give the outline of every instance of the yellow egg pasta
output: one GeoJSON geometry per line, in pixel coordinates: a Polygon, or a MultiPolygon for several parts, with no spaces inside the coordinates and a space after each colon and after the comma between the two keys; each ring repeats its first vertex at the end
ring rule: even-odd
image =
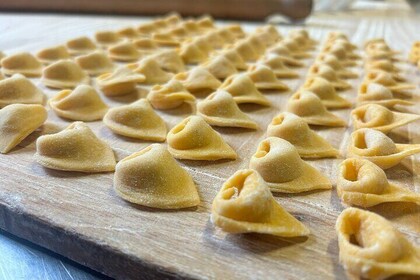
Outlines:
{"type": "Polygon", "coordinates": [[[12,77],[0,80],[0,108],[4,107],[8,105],[17,103],[28,104],[43,104],[45,97],[44,93],[38,88],[27,78],[20,74],[14,74],[12,77]]]}
{"type": "Polygon", "coordinates": [[[45,85],[52,88],[57,88],[61,89],[74,88],[78,85],[83,84],[89,84],[90,79],[87,73],[77,64],[71,60],[60,60],[55,62],[44,68],[41,81],[45,85]]]}
{"type": "Polygon", "coordinates": [[[42,63],[35,57],[31,54],[27,52],[15,53],[17,54],[7,56],[1,59],[0,63],[1,65],[3,74],[10,76],[14,74],[21,74],[27,77],[37,77],[41,75],[42,71],[42,63]]]}
{"type": "Polygon", "coordinates": [[[195,97],[177,80],[171,80],[165,84],[161,85],[157,85],[153,86],[147,96],[148,101],[151,103],[154,108],[163,110],[172,109],[180,106],[184,103],[191,104],[195,104],[195,97]]]}
{"type": "Polygon", "coordinates": [[[101,51],[97,51],[84,55],[79,56],[75,58],[76,63],[85,71],[90,75],[92,76],[96,76],[102,74],[110,72],[112,72],[115,66],[113,63],[105,53],[101,51]]]}
{"type": "Polygon", "coordinates": [[[59,46],[55,46],[42,49],[36,53],[36,57],[37,57],[39,61],[45,64],[49,64],[63,59],[69,59],[71,58],[70,54],[65,46],[61,45],[57,45],[59,46]]]}
{"type": "Polygon", "coordinates": [[[114,71],[115,72],[103,74],[97,77],[96,82],[99,87],[103,93],[107,96],[119,96],[128,94],[134,92],[136,88],[137,83],[141,83],[145,80],[145,76],[141,74],[133,72],[132,70],[123,66],[121,66],[114,71]]]}

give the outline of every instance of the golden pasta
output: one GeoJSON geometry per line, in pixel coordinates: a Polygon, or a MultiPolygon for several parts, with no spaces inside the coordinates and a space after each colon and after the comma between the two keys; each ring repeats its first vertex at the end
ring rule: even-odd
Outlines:
{"type": "Polygon", "coordinates": [[[365,82],[375,83],[380,84],[389,88],[392,92],[397,93],[403,92],[407,90],[414,89],[417,87],[413,84],[403,83],[401,77],[396,74],[394,74],[379,70],[370,70],[365,76],[365,82]]]}
{"type": "Polygon", "coordinates": [[[64,59],[68,59],[70,58],[70,54],[65,46],[61,45],[57,45],[59,46],[55,46],[42,49],[36,53],[36,56],[40,62],[47,64],[48,64],[64,59]]]}
{"type": "Polygon", "coordinates": [[[333,85],[336,90],[346,90],[351,88],[351,85],[345,81],[339,78],[335,70],[329,66],[325,64],[314,64],[309,70],[308,72],[308,76],[314,76],[323,78],[327,80],[333,85]]]}
{"type": "Polygon", "coordinates": [[[285,65],[285,61],[283,57],[282,56],[274,55],[270,55],[259,61],[258,60],[258,64],[261,64],[268,67],[269,68],[273,71],[277,78],[293,79],[299,77],[298,73],[292,70],[285,65]]]}
{"type": "Polygon", "coordinates": [[[95,39],[98,44],[103,47],[106,48],[110,46],[118,43],[121,42],[122,38],[119,34],[113,31],[99,31],[95,33],[95,39]]]}
{"type": "Polygon", "coordinates": [[[171,80],[165,84],[161,85],[157,85],[153,86],[147,96],[147,98],[154,108],[163,110],[172,109],[180,106],[184,103],[192,104],[195,103],[195,97],[177,80],[171,80]]]}
{"type": "Polygon", "coordinates": [[[84,55],[78,56],[75,60],[78,65],[91,76],[95,76],[106,73],[111,72],[114,68],[115,66],[105,53],[101,51],[97,51],[84,55]]]}
{"type": "Polygon", "coordinates": [[[376,104],[381,105],[390,109],[397,105],[414,105],[414,103],[410,101],[395,98],[391,90],[383,85],[375,83],[366,82],[362,83],[359,89],[357,97],[357,101],[359,105],[370,104],[376,104]]]}
{"type": "Polygon", "coordinates": [[[218,79],[224,80],[225,79],[232,75],[236,74],[238,72],[234,64],[228,59],[224,56],[222,55],[218,55],[209,59],[204,63],[199,65],[208,71],[215,77],[218,79]]]}
{"type": "Polygon", "coordinates": [[[3,73],[6,75],[21,74],[28,77],[37,77],[41,75],[42,71],[42,63],[36,58],[31,54],[27,52],[15,53],[17,54],[7,56],[1,59],[0,63],[1,63],[3,73]]]}
{"type": "Polygon", "coordinates": [[[55,62],[44,68],[41,81],[47,86],[53,88],[58,88],[63,89],[70,88],[74,88],[78,85],[83,84],[89,84],[90,79],[87,73],[77,64],[71,60],[60,60],[55,62]]]}
{"type": "Polygon", "coordinates": [[[186,89],[190,92],[210,92],[215,90],[220,87],[222,83],[208,71],[202,67],[195,67],[189,71],[176,74],[173,79],[180,81],[186,89]]]}
{"type": "Polygon", "coordinates": [[[118,61],[129,62],[138,60],[141,56],[141,54],[134,43],[127,41],[123,41],[123,42],[113,45],[108,48],[108,56],[112,59],[118,61]]]}
{"type": "Polygon", "coordinates": [[[89,53],[93,51],[97,48],[94,42],[90,39],[87,37],[83,36],[68,41],[66,42],[66,46],[68,50],[68,52],[72,55],[78,55],[85,54],[89,53]]]}
{"type": "Polygon", "coordinates": [[[20,74],[14,74],[12,77],[0,80],[0,108],[4,107],[8,105],[17,103],[28,104],[43,104],[45,97],[44,93],[39,89],[27,78],[20,74]]]}
{"type": "Polygon", "coordinates": [[[152,58],[146,56],[137,63],[127,65],[127,67],[131,69],[136,73],[144,75],[146,79],[141,83],[152,85],[158,84],[162,84],[168,82],[174,75],[174,74],[163,70],[159,64],[152,58]]]}
{"type": "Polygon", "coordinates": [[[165,50],[160,52],[159,52],[151,56],[160,66],[163,70],[174,73],[177,73],[185,71],[185,65],[182,59],[175,50],[165,50]]]}
{"type": "Polygon", "coordinates": [[[290,90],[288,86],[279,80],[273,70],[266,66],[261,64],[256,64],[249,67],[247,75],[251,78],[258,90],[271,90],[286,91],[290,90]]]}
{"type": "Polygon", "coordinates": [[[133,72],[132,70],[126,67],[121,66],[113,72],[100,75],[96,80],[99,87],[103,93],[107,96],[119,96],[128,94],[134,92],[136,88],[137,83],[141,83],[145,80],[145,76],[141,74],[133,72]]]}

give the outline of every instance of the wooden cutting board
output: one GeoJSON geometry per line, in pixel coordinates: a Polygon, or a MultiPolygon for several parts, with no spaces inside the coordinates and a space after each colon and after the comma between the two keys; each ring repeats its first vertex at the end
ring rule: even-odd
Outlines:
{"type": "MultiPolygon", "coordinates": [[[[267,97],[274,103],[272,107],[247,106],[241,107],[262,127],[258,132],[239,129],[216,129],[239,154],[239,160],[211,162],[185,161],[180,162],[192,175],[198,187],[202,202],[196,209],[180,211],[162,211],[131,205],[118,197],[112,189],[113,174],[87,174],[55,171],[46,169],[33,161],[37,136],[64,128],[70,123],[59,118],[50,110],[48,120],[42,129],[32,134],[8,155],[0,155],[0,227],[18,236],[22,237],[108,275],[119,278],[167,278],[176,277],[213,279],[346,279],[345,272],[338,262],[338,248],[334,226],[337,216],[343,209],[335,190],[292,195],[277,195],[276,200],[306,225],[312,232],[309,238],[285,239],[257,234],[241,235],[228,235],[213,226],[209,218],[211,202],[225,180],[237,170],[246,167],[260,140],[264,139],[265,129],[272,117],[284,109],[289,94],[268,93],[267,97]]],[[[135,25],[146,19],[106,17],[0,14],[0,50],[10,53],[24,50],[34,52],[41,48],[58,44],[79,35],[93,35],[93,31],[135,25]]],[[[361,45],[366,38],[384,37],[393,48],[407,52],[418,32],[419,20],[408,15],[404,17],[391,16],[386,12],[374,16],[370,13],[361,12],[356,14],[320,15],[311,18],[306,25],[312,37],[322,40],[328,31],[339,30],[346,32],[354,43],[361,45]]],[[[420,207],[411,204],[391,203],[370,209],[389,219],[412,240],[419,243],[420,221],[420,207]]],[[[99,121],[88,124],[99,136],[110,144],[120,158],[143,148],[150,144],[116,136],[99,121]]],[[[420,156],[414,156],[386,172],[390,179],[419,192],[420,156]]],[[[319,133],[344,153],[352,127],[333,129],[318,129],[319,133]]],[[[391,135],[393,139],[402,142],[420,143],[420,122],[394,131],[391,135]]],[[[337,166],[343,159],[327,159],[308,161],[335,182],[337,166]]],[[[160,113],[170,128],[192,112],[186,107],[160,113]]],[[[419,82],[418,73],[414,66],[404,64],[404,73],[414,84],[419,82]]],[[[112,106],[133,101],[137,96],[128,96],[117,100],[103,99],[112,106]]],[[[354,101],[359,80],[351,80],[354,88],[341,95],[354,101]]],[[[294,90],[303,82],[306,68],[300,71],[302,79],[285,81],[294,90]]],[[[336,114],[348,120],[350,110],[335,110],[336,114]]],[[[289,26],[279,28],[283,34],[297,27],[289,26]]],[[[35,79],[50,97],[56,92],[45,88],[35,79]]],[[[247,30],[252,30],[256,25],[243,23],[247,30]]],[[[411,111],[420,112],[417,104],[411,111]]],[[[353,69],[362,74],[362,67],[353,69]]],[[[307,59],[307,67],[313,62],[307,59]]]]}

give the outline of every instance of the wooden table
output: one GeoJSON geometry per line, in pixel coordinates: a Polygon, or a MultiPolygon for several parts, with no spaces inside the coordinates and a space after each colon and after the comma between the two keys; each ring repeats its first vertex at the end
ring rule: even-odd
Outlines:
{"type": "MultiPolygon", "coordinates": [[[[168,278],[175,277],[221,279],[346,279],[345,272],[338,261],[338,248],[334,226],[336,218],[343,208],[335,191],[312,192],[299,195],[282,195],[275,197],[284,207],[309,227],[312,233],[307,239],[285,239],[260,235],[228,235],[213,226],[209,218],[211,202],[225,180],[238,169],[245,168],[259,141],[264,138],[265,129],[272,117],[282,110],[290,93],[284,94],[271,93],[266,95],[275,105],[270,108],[247,106],[242,108],[262,127],[256,132],[243,130],[217,129],[225,139],[239,154],[239,160],[206,163],[191,161],[180,162],[192,175],[197,184],[202,202],[197,209],[181,211],[160,211],[131,205],[119,198],[112,189],[113,174],[85,174],[54,171],[46,169],[34,162],[35,140],[39,135],[63,128],[70,123],[59,118],[50,110],[47,123],[42,130],[31,135],[9,154],[0,156],[0,227],[18,236],[22,237],[108,275],[120,278],[168,278]]],[[[93,34],[96,30],[117,28],[140,23],[144,18],[0,14],[0,49],[8,53],[25,50],[34,52],[41,48],[61,43],[76,36],[93,34]]],[[[413,40],[418,39],[419,19],[407,13],[397,14],[387,11],[376,14],[361,11],[331,15],[325,14],[309,18],[307,27],[313,37],[320,40],[331,30],[345,31],[353,41],[360,45],[367,38],[384,37],[393,48],[407,52],[413,40]]],[[[411,204],[391,203],[370,209],[388,218],[413,241],[419,243],[420,221],[420,207],[411,204]]],[[[88,123],[98,136],[106,140],[121,158],[150,144],[119,137],[110,132],[101,122],[88,123]]],[[[388,177],[419,192],[419,156],[414,156],[388,171],[388,177]]],[[[352,127],[335,129],[323,129],[318,132],[344,153],[352,127]]],[[[396,130],[390,136],[401,142],[420,143],[420,123],[396,130]]],[[[337,166],[342,159],[309,161],[335,182],[337,166]]],[[[186,108],[160,113],[166,121],[169,128],[191,113],[186,108]]],[[[414,84],[419,82],[417,70],[412,66],[404,64],[405,74],[414,84]]],[[[353,89],[341,94],[354,101],[359,80],[352,80],[353,89]]],[[[103,99],[112,106],[133,101],[130,96],[121,100],[103,99]]],[[[301,79],[285,82],[294,90],[302,83],[301,79]]],[[[342,118],[349,119],[349,110],[335,110],[342,118]]],[[[296,26],[288,26],[279,28],[283,34],[296,26]]],[[[256,24],[245,24],[247,30],[252,30],[256,24]]],[[[49,97],[56,92],[44,88],[49,97]]],[[[420,112],[417,106],[409,110],[420,112]]],[[[303,78],[306,68],[300,71],[303,78]]],[[[362,73],[360,65],[356,70],[362,73]]]]}

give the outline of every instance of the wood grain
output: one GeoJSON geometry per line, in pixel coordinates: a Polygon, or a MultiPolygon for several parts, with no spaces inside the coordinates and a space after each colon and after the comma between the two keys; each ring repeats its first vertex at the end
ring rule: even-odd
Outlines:
{"type": "MultiPolygon", "coordinates": [[[[308,239],[284,239],[262,235],[229,235],[213,227],[209,219],[211,202],[225,180],[238,169],[245,168],[259,141],[264,138],[265,129],[272,117],[283,109],[289,94],[266,93],[275,106],[269,108],[250,106],[241,107],[263,128],[256,132],[238,129],[217,129],[225,139],[239,154],[239,160],[206,163],[194,161],[180,162],[192,175],[198,187],[202,202],[198,208],[179,211],[160,211],[132,205],[119,198],[112,189],[113,174],[86,174],[55,171],[46,169],[34,162],[35,140],[40,135],[53,132],[66,126],[70,123],[59,118],[50,110],[47,125],[31,135],[9,154],[0,156],[0,227],[4,229],[108,275],[120,278],[172,278],[177,277],[210,279],[346,279],[345,270],[339,265],[337,242],[334,226],[336,218],[343,208],[335,191],[312,192],[299,195],[277,195],[276,200],[312,230],[308,239]]],[[[9,54],[25,50],[34,52],[40,48],[57,44],[80,35],[92,35],[95,30],[112,29],[138,23],[144,19],[128,18],[47,15],[43,16],[0,14],[0,49],[9,54]]],[[[353,41],[360,45],[365,39],[384,36],[393,48],[407,52],[416,36],[419,20],[408,15],[403,18],[390,16],[387,12],[375,15],[361,12],[355,14],[324,15],[312,17],[306,26],[314,38],[321,39],[331,30],[345,31],[353,41]]],[[[414,242],[420,243],[420,207],[411,204],[392,203],[371,208],[389,219],[414,242]]],[[[120,158],[147,146],[149,142],[134,141],[114,135],[100,122],[93,122],[88,125],[112,146],[120,158]]],[[[389,178],[419,192],[419,156],[413,156],[387,172],[389,178]]],[[[344,153],[352,127],[333,129],[318,129],[319,133],[344,153]]],[[[401,142],[420,143],[420,124],[416,123],[394,131],[391,136],[401,142]]],[[[335,182],[337,164],[343,159],[326,159],[309,161],[335,182]]],[[[182,108],[160,113],[170,128],[190,113],[187,108],[182,108]]],[[[417,70],[411,65],[402,65],[405,75],[415,83],[419,82],[417,70]]],[[[359,80],[351,80],[354,88],[341,95],[354,101],[359,80]]],[[[138,96],[129,96],[121,100],[103,99],[112,106],[127,103],[138,96]]],[[[292,89],[296,89],[304,80],[285,81],[292,89]]],[[[335,110],[342,118],[349,119],[349,110],[335,110]]],[[[279,28],[283,34],[296,27],[288,26],[279,28]]],[[[45,88],[35,79],[50,97],[56,92],[45,88]]],[[[243,23],[247,30],[252,30],[256,24],[243,23]]],[[[411,111],[420,112],[417,104],[411,111]]],[[[362,74],[362,67],[357,67],[356,71],[362,74]]],[[[304,77],[306,68],[299,73],[304,77]]],[[[307,67],[313,62],[307,59],[307,67]]]]}

